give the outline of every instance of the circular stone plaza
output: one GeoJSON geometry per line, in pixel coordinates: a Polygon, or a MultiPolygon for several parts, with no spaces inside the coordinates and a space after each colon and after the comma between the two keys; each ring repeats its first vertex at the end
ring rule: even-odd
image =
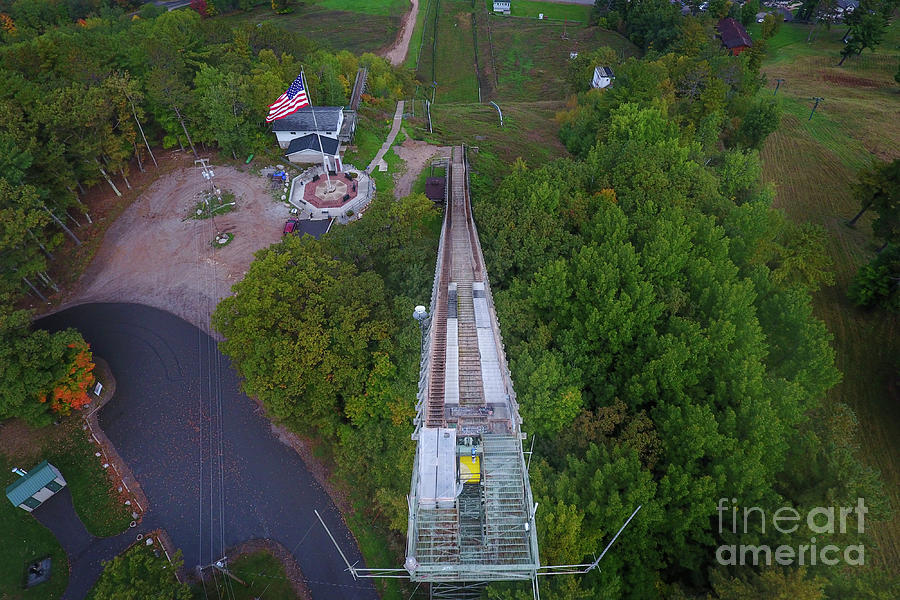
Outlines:
{"type": "Polygon", "coordinates": [[[344,165],[344,171],[326,175],[323,167],[319,166],[309,168],[291,181],[290,202],[301,211],[301,215],[313,220],[336,218],[343,223],[360,216],[374,196],[375,190],[375,183],[368,174],[349,165],[344,165]]]}

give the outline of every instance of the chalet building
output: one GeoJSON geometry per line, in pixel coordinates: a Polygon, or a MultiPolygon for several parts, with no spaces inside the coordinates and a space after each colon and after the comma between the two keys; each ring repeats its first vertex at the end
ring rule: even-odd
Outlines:
{"type": "Polygon", "coordinates": [[[287,149],[293,140],[315,134],[319,134],[325,138],[332,138],[337,142],[344,124],[344,112],[342,107],[319,106],[315,107],[307,106],[286,117],[275,120],[272,124],[279,146],[283,149],[287,149]],[[316,113],[313,119],[313,109],[316,113]]]}
{"type": "Polygon", "coordinates": [[[591,83],[591,87],[597,89],[602,89],[611,85],[615,77],[611,68],[602,66],[595,67],[591,83]]]}
{"type": "Polygon", "coordinates": [[[720,20],[716,27],[719,33],[723,46],[736,56],[748,49],[753,45],[749,35],[743,26],[733,18],[727,17],[720,20]]]}
{"type": "Polygon", "coordinates": [[[501,13],[505,15],[511,15],[511,2],[507,0],[494,0],[493,5],[493,12],[497,13],[501,13]]]}

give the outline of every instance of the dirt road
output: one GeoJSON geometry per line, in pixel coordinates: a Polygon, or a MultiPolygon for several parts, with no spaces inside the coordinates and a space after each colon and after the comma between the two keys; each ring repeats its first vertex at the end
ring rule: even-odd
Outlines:
{"type": "Polygon", "coordinates": [[[419,4],[419,0],[410,0],[412,7],[403,17],[400,31],[394,44],[388,50],[384,56],[393,66],[399,66],[404,62],[407,56],[416,20],[419,4]]]}
{"type": "Polygon", "coordinates": [[[233,191],[237,203],[235,211],[212,219],[198,220],[187,218],[209,184],[192,168],[181,169],[160,178],[110,226],[94,259],[77,285],[57,310],[89,302],[134,302],[166,310],[209,332],[209,315],[219,300],[231,293],[230,287],[243,277],[256,251],[278,241],[288,212],[283,204],[273,201],[264,178],[229,167],[215,167],[214,183],[221,189],[233,191]],[[212,244],[217,231],[234,233],[234,239],[226,247],[214,248],[212,244]]]}

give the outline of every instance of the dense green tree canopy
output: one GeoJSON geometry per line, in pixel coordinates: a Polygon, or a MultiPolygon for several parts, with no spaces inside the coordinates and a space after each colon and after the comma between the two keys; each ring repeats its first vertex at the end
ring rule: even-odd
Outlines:
{"type": "Polygon", "coordinates": [[[281,243],[259,252],[244,279],[234,286],[234,295],[219,303],[212,324],[227,338],[220,347],[232,358],[242,376],[246,392],[260,399],[273,419],[305,435],[314,435],[326,442],[343,476],[353,485],[354,497],[365,498],[397,529],[405,528],[408,473],[396,465],[412,465],[409,425],[413,419],[421,334],[410,316],[412,308],[430,294],[440,216],[426,197],[417,194],[401,201],[377,198],[363,218],[346,227],[336,228],[323,241],[287,236],[281,243]]]}
{"type": "MultiPolygon", "coordinates": [[[[716,151],[702,143],[691,114],[704,95],[687,91],[708,72],[706,65],[673,55],[668,61],[636,61],[621,68],[631,102],[609,92],[582,95],[568,122],[595,141],[577,160],[531,169],[519,162],[496,188],[488,178],[475,177],[475,210],[526,429],[537,433],[540,456],[532,470],[544,560],[566,564],[588,560],[639,503],[644,507],[600,572],[578,579],[552,581],[542,594],[557,598],[690,596],[712,589],[718,598],[744,598],[778,586],[811,599],[839,584],[819,568],[782,574],[764,571],[739,580],[715,563],[715,547],[724,543],[761,543],[758,529],[724,537],[714,526],[717,498],[737,498],[741,505],[802,508],[818,504],[851,505],[857,497],[879,498],[881,482],[858,462],[847,422],[823,414],[847,415],[847,407],[823,402],[826,391],[839,380],[827,330],[812,314],[809,291],[833,282],[821,228],[792,224],[771,207],[773,191],[760,183],[760,162],[755,150],[716,151]],[[674,104],[668,83],[648,74],[661,68],[675,84],[674,104]]],[[[887,515],[888,506],[873,501],[872,513],[887,515]]]]}
{"type": "Polygon", "coordinates": [[[181,583],[176,579],[175,572],[182,564],[180,550],[176,555],[172,565],[164,555],[155,556],[149,548],[139,544],[105,564],[104,571],[92,591],[91,600],[189,600],[194,597],[189,586],[181,583]]]}

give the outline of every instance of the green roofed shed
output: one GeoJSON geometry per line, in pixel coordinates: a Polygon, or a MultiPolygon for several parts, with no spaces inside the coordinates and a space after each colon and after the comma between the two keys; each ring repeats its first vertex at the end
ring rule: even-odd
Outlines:
{"type": "Polygon", "coordinates": [[[18,480],[6,487],[6,496],[13,505],[30,512],[64,487],[66,483],[59,470],[51,464],[45,460],[26,473],[18,480]]]}

